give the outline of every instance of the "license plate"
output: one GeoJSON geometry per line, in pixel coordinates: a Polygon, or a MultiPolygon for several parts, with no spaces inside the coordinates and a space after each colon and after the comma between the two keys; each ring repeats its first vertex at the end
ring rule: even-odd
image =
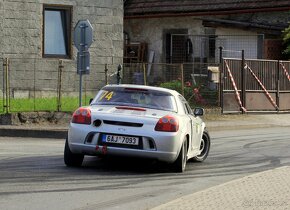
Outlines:
{"type": "Polygon", "coordinates": [[[120,144],[133,145],[138,145],[139,143],[139,138],[137,137],[126,136],[110,135],[103,135],[102,140],[103,142],[112,143],[120,144]]]}

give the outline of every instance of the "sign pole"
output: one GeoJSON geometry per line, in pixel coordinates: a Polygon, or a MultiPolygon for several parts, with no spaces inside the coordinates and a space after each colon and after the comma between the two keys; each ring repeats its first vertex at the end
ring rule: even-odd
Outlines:
{"type": "Polygon", "coordinates": [[[83,106],[82,105],[82,72],[78,73],[80,74],[79,89],[79,107],[83,106]]]}

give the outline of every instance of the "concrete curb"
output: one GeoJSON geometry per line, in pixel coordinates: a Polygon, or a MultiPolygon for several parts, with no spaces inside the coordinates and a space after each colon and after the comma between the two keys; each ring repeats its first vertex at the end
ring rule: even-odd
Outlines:
{"type": "Polygon", "coordinates": [[[10,128],[4,127],[6,128],[0,128],[0,136],[13,137],[22,137],[41,138],[48,138],[65,139],[67,135],[67,129],[61,129],[63,130],[55,129],[49,129],[31,128],[10,128]]]}

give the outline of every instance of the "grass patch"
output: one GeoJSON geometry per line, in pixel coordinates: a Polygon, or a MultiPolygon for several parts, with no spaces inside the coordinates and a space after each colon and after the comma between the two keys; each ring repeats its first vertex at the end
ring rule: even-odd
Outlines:
{"type": "MultiPolygon", "coordinates": [[[[57,111],[57,98],[55,97],[53,98],[43,98],[15,99],[11,99],[10,102],[10,112],[23,112],[44,111],[57,111]]],[[[79,98],[77,97],[62,97],[61,100],[61,104],[60,111],[68,112],[72,112],[79,107],[79,98]]],[[[83,97],[82,102],[83,106],[89,104],[89,100],[93,97],[83,97]]],[[[0,113],[4,113],[4,109],[3,100],[4,99],[0,100],[0,113]]]]}

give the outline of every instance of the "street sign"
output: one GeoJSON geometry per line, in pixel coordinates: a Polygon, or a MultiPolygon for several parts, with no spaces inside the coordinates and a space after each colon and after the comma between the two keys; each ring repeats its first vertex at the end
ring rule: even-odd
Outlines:
{"type": "Polygon", "coordinates": [[[93,30],[92,26],[89,21],[90,20],[79,20],[74,29],[74,44],[76,48],[80,51],[83,49],[81,48],[89,48],[93,41],[93,30]]]}
{"type": "Polygon", "coordinates": [[[88,52],[82,53],[82,55],[79,51],[77,54],[77,74],[89,74],[90,72],[90,53],[88,52]]]}
{"type": "Polygon", "coordinates": [[[85,74],[89,74],[90,72],[90,54],[88,50],[93,41],[93,29],[89,21],[90,20],[79,20],[74,29],[74,44],[77,49],[78,49],[77,58],[77,72],[80,76],[79,105],[80,106],[82,106],[82,75],[85,74]]]}
{"type": "Polygon", "coordinates": [[[93,41],[93,29],[89,21],[90,20],[79,20],[74,29],[74,43],[79,52],[78,51],[77,58],[77,73],[80,74],[89,74],[90,72],[90,55],[88,51],[88,49],[92,43],[93,41]]]}

